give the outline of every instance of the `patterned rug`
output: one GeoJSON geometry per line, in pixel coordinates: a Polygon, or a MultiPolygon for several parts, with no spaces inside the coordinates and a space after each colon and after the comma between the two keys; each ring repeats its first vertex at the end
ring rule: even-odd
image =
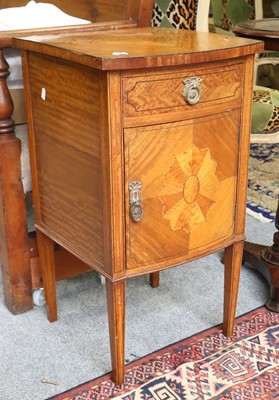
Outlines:
{"type": "Polygon", "coordinates": [[[251,144],[248,184],[247,213],[264,222],[270,222],[274,221],[278,202],[279,186],[279,143],[270,144],[265,144],[251,144]]]}
{"type": "Polygon", "coordinates": [[[279,399],[279,315],[262,307],[237,319],[233,337],[227,338],[223,335],[219,326],[213,328],[176,343],[131,363],[126,366],[126,375],[125,384],[117,387],[111,380],[108,374],[79,386],[64,393],[50,398],[57,400],[102,400],[106,399],[123,400],[206,400],[210,399],[229,400],[279,399]]]}

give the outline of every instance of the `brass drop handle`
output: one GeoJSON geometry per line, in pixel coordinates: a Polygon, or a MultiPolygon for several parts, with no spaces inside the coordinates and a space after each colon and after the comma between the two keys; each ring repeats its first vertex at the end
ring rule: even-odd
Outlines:
{"type": "Polygon", "coordinates": [[[191,105],[197,104],[199,100],[200,100],[202,92],[201,85],[202,79],[197,77],[191,77],[184,80],[182,81],[185,85],[184,89],[183,87],[182,95],[187,103],[191,105]]]}
{"type": "Polygon", "coordinates": [[[142,183],[138,181],[133,181],[128,185],[129,191],[129,197],[130,211],[130,215],[133,221],[137,222],[141,221],[143,214],[143,212],[141,204],[141,193],[142,183]]]}

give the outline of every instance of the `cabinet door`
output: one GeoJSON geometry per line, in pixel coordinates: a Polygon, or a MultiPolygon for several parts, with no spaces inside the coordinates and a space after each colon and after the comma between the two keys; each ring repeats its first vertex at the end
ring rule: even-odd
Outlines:
{"type": "Polygon", "coordinates": [[[127,201],[126,210],[126,245],[127,269],[133,269],[141,267],[148,268],[181,261],[193,256],[204,253],[230,238],[234,231],[234,214],[236,198],[236,186],[237,182],[240,114],[239,110],[230,110],[220,114],[174,123],[125,129],[125,193],[127,201]],[[142,214],[136,223],[131,215],[132,202],[136,202],[137,193],[132,194],[129,185],[140,181],[141,187],[139,195],[142,214]]]}

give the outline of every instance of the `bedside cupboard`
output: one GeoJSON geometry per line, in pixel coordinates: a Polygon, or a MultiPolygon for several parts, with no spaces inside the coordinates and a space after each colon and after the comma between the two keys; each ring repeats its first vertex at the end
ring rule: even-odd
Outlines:
{"type": "Polygon", "coordinates": [[[124,380],[125,285],[127,279],[138,275],[157,272],[225,249],[224,290],[224,335],[232,335],[244,238],[246,196],[254,54],[264,48],[261,42],[192,31],[157,28],[134,28],[127,30],[75,33],[15,38],[12,43],[22,50],[36,223],[49,321],[57,319],[53,242],[58,243],[105,277],[109,318],[113,378],[119,385],[124,380]]]}

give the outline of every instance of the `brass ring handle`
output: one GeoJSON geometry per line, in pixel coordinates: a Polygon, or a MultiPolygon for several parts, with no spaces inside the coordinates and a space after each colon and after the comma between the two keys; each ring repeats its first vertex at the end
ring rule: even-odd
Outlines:
{"type": "Polygon", "coordinates": [[[142,183],[138,181],[133,181],[128,185],[129,190],[129,194],[130,214],[131,218],[134,222],[138,222],[141,221],[143,214],[143,210],[141,204],[141,193],[142,183]]]}
{"type": "Polygon", "coordinates": [[[185,85],[184,89],[183,87],[182,95],[187,103],[191,105],[197,104],[199,100],[200,100],[202,92],[201,85],[202,79],[197,77],[191,77],[184,80],[182,81],[185,85]]]}
{"type": "Polygon", "coordinates": [[[143,214],[142,208],[141,205],[137,204],[133,204],[130,208],[130,213],[131,217],[134,222],[138,222],[141,221],[143,214]]]}

